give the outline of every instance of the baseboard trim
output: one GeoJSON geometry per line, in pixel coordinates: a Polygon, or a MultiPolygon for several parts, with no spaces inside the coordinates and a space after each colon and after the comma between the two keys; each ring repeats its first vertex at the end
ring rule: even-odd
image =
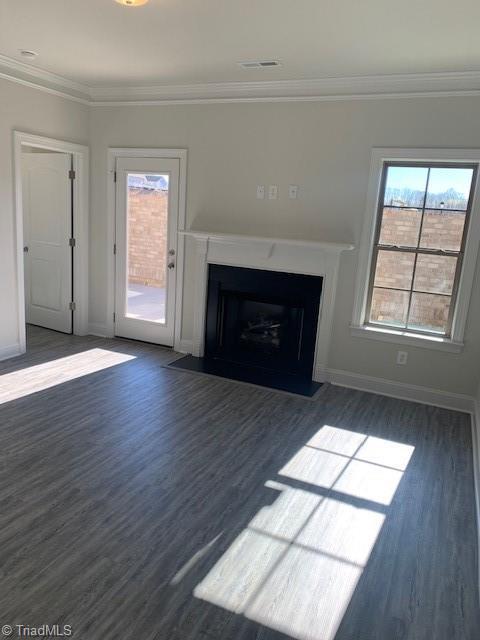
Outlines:
{"type": "Polygon", "coordinates": [[[175,346],[175,350],[178,352],[186,354],[192,354],[193,352],[193,341],[191,340],[180,340],[175,346]]]}
{"type": "Polygon", "coordinates": [[[101,323],[88,323],[88,334],[93,335],[99,337],[109,338],[113,337],[107,326],[101,323]]]}
{"type": "MultiPolygon", "coordinates": [[[[452,393],[421,386],[398,382],[382,378],[378,378],[342,370],[328,369],[323,373],[324,380],[336,385],[396,398],[473,414],[475,402],[473,397],[463,394],[452,393]]],[[[316,378],[322,376],[322,371],[316,372],[316,378]]]]}
{"type": "Polygon", "coordinates": [[[23,353],[20,343],[15,343],[15,344],[0,348],[0,361],[20,355],[23,353]]]}
{"type": "MultiPolygon", "coordinates": [[[[474,484],[475,490],[475,500],[477,524],[478,547],[480,551],[480,399],[474,400],[474,410],[471,417],[472,433],[473,459],[474,484]]],[[[480,559],[478,565],[478,594],[480,600],[480,559]]]]}

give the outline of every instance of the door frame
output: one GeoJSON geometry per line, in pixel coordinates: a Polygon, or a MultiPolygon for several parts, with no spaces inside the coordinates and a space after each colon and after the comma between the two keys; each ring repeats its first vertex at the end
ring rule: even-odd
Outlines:
{"type": "Polygon", "coordinates": [[[108,162],[107,173],[108,177],[107,206],[107,245],[108,251],[107,276],[108,280],[107,297],[107,320],[103,333],[101,327],[90,327],[90,333],[110,337],[114,337],[115,285],[115,257],[114,253],[115,235],[116,196],[115,174],[116,160],[123,157],[129,158],[179,159],[179,186],[177,236],[176,277],[174,343],[173,348],[177,351],[181,350],[181,337],[183,298],[185,246],[185,235],[179,232],[185,231],[186,219],[187,154],[187,149],[161,148],[122,148],[110,147],[108,151],[108,162]]]}
{"type": "Polygon", "coordinates": [[[15,234],[17,261],[17,309],[19,342],[21,354],[26,350],[25,300],[24,265],[24,252],[22,174],[22,147],[28,146],[72,155],[75,178],[73,182],[73,215],[74,235],[76,242],[73,253],[73,280],[75,309],[73,317],[73,334],[85,336],[88,332],[88,260],[89,196],[89,147],[82,145],[14,130],[13,135],[14,188],[15,206],[15,234]]]}

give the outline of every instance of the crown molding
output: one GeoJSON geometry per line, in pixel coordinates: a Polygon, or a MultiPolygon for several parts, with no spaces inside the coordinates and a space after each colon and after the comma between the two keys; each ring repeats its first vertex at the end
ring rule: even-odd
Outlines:
{"type": "Polygon", "coordinates": [[[480,96],[480,71],[475,71],[364,76],[293,80],[208,83],[198,84],[100,87],[79,83],[26,63],[21,62],[0,54],[0,77],[12,81],[91,106],[152,105],[247,102],[329,101],[423,97],[480,96]]]}
{"type": "Polygon", "coordinates": [[[98,106],[110,106],[114,104],[133,104],[197,102],[273,101],[304,100],[327,100],[360,99],[378,97],[450,95],[480,95],[480,72],[460,72],[456,73],[409,74],[314,79],[310,80],[291,80],[211,83],[205,84],[146,86],[128,87],[99,87],[90,89],[92,103],[98,106]]]}
{"type": "Polygon", "coordinates": [[[80,102],[91,103],[90,89],[87,85],[81,84],[64,77],[22,62],[0,54],[0,77],[56,95],[80,102]]]}

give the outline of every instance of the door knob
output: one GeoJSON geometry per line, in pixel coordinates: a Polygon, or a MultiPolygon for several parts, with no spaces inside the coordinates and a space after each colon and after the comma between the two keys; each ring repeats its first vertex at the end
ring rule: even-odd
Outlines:
{"type": "Polygon", "coordinates": [[[175,267],[175,263],[173,262],[169,262],[167,266],[168,266],[168,269],[173,269],[175,267]]]}
{"type": "Polygon", "coordinates": [[[168,252],[168,253],[170,256],[174,256],[175,255],[175,251],[174,249],[170,249],[168,252]]]}
{"type": "Polygon", "coordinates": [[[24,253],[27,253],[29,251],[29,247],[28,246],[24,246],[23,249],[24,253]]]}

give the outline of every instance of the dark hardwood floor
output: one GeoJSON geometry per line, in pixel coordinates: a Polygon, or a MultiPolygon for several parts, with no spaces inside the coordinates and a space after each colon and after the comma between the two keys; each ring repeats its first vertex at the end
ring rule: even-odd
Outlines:
{"type": "Polygon", "coordinates": [[[76,640],[284,640],[478,640],[480,623],[470,417],[465,414],[325,385],[314,401],[163,367],[177,355],[166,349],[128,341],[68,336],[30,327],[27,354],[0,364],[0,625],[71,624],[76,640]]]}

